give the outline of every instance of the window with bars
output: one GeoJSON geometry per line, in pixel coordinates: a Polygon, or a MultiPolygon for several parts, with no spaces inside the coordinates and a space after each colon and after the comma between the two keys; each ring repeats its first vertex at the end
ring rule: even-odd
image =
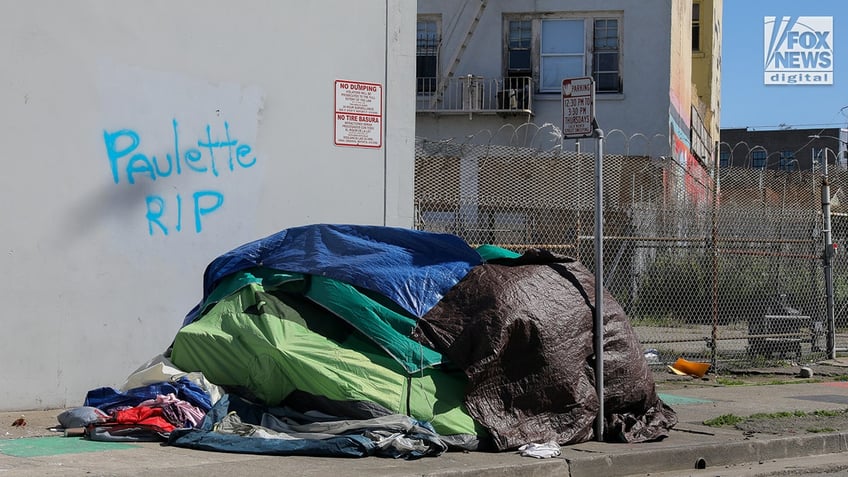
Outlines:
{"type": "Polygon", "coordinates": [[[417,22],[416,63],[417,91],[420,95],[435,92],[438,81],[439,48],[440,38],[439,26],[439,21],[435,19],[426,19],[420,18],[417,22]]]}
{"type": "Polygon", "coordinates": [[[795,152],[791,150],[784,150],[780,152],[780,162],[779,166],[780,170],[787,171],[789,172],[794,171],[797,165],[797,162],[795,158],[795,152]]]}
{"type": "Polygon", "coordinates": [[[765,150],[758,149],[751,152],[752,168],[764,168],[766,164],[766,160],[767,154],[765,150]]]}

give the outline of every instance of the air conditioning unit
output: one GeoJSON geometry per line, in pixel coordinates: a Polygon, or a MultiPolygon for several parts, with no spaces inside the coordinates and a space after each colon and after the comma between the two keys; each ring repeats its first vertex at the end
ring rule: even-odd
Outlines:
{"type": "Polygon", "coordinates": [[[498,93],[498,104],[499,109],[506,110],[513,110],[518,109],[519,104],[518,97],[518,90],[512,88],[503,90],[498,93]]]}

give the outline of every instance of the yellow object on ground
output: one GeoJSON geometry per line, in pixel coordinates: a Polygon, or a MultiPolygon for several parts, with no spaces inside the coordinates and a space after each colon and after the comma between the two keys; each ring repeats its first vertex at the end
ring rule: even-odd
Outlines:
{"type": "Polygon", "coordinates": [[[689,361],[679,357],[674,364],[668,366],[670,371],[678,375],[690,375],[698,377],[703,377],[711,365],[708,363],[689,361]]]}

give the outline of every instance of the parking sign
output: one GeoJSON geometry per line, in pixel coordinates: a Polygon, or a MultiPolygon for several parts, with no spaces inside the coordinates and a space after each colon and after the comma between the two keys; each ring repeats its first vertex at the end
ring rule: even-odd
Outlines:
{"type": "Polygon", "coordinates": [[[563,115],[562,130],[564,138],[583,138],[592,136],[594,129],[594,107],[595,91],[593,77],[576,77],[562,79],[562,109],[563,115]]]}

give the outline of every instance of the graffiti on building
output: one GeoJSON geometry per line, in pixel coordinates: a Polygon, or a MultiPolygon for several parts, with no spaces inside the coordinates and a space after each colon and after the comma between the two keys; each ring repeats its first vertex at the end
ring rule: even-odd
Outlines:
{"type": "MultiPolygon", "coordinates": [[[[205,128],[205,135],[195,140],[181,141],[179,123],[172,119],[172,148],[168,151],[146,151],[140,132],[132,129],[103,130],[103,139],[112,179],[116,185],[134,186],[141,181],[159,182],[173,180],[180,176],[204,176],[211,179],[219,179],[228,174],[235,174],[254,166],[258,162],[251,145],[243,142],[232,136],[228,122],[223,122],[222,130],[214,130],[209,123],[205,128]]],[[[180,232],[184,229],[184,220],[189,220],[195,233],[203,232],[203,218],[221,209],[225,203],[224,191],[212,188],[187,191],[179,190],[179,183],[174,183],[171,190],[178,190],[175,194],[150,194],[145,197],[145,218],[150,236],[160,233],[166,237],[171,231],[180,232]]]]}

